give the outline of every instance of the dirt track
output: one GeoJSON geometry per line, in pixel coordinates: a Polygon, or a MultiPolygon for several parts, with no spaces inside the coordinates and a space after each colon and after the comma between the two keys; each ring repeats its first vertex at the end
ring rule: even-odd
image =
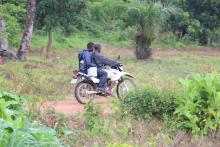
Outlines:
{"type": "MultiPolygon", "coordinates": [[[[85,105],[80,104],[73,98],[68,100],[54,101],[49,101],[43,104],[44,109],[51,108],[53,108],[56,112],[61,113],[68,116],[78,113],[84,112],[84,107],[85,105]]],[[[94,103],[100,105],[98,106],[106,107],[103,109],[103,113],[105,114],[109,114],[113,112],[113,111],[109,105],[112,101],[112,98],[110,97],[106,98],[96,97],[98,98],[94,100],[94,103]]]]}

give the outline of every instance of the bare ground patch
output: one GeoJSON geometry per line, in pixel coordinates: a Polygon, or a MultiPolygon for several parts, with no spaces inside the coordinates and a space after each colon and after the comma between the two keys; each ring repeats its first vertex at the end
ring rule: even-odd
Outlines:
{"type": "MultiPolygon", "coordinates": [[[[57,113],[61,113],[67,116],[70,116],[75,114],[84,112],[84,107],[85,105],[80,104],[76,101],[74,97],[71,97],[71,99],[69,98],[65,98],[69,100],[52,101],[46,101],[41,107],[43,108],[42,111],[45,111],[45,109],[50,108],[54,109],[57,113]]],[[[94,103],[100,106],[103,106],[111,104],[112,100],[111,98],[104,98],[100,97],[96,99],[95,98],[94,103]]],[[[105,107],[105,109],[103,111],[104,114],[109,114],[113,113],[113,109],[110,107],[105,107]]]]}

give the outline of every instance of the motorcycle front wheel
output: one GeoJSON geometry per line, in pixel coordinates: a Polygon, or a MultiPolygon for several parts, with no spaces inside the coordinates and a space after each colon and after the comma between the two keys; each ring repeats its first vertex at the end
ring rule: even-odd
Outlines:
{"type": "Polygon", "coordinates": [[[91,84],[89,82],[81,81],[83,82],[78,83],[75,88],[75,97],[77,101],[81,104],[87,104],[88,102],[93,100],[95,95],[94,93],[95,89],[95,87],[91,84]]]}
{"type": "Polygon", "coordinates": [[[136,86],[133,80],[129,78],[123,78],[117,85],[117,90],[116,88],[117,95],[120,100],[123,100],[127,95],[129,93],[137,90],[136,86]]]}

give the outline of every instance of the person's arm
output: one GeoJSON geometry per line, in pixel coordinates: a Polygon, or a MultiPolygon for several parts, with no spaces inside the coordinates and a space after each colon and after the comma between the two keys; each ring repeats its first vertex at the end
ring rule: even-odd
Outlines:
{"type": "Polygon", "coordinates": [[[98,61],[98,64],[102,64],[111,66],[115,66],[115,65],[119,64],[119,63],[113,60],[106,58],[105,57],[100,55],[100,54],[95,53],[94,56],[94,57],[97,63],[98,61]]]}
{"type": "Polygon", "coordinates": [[[86,66],[91,67],[96,67],[96,64],[92,63],[92,61],[91,57],[92,57],[91,53],[87,52],[85,54],[85,62],[86,66]]]}

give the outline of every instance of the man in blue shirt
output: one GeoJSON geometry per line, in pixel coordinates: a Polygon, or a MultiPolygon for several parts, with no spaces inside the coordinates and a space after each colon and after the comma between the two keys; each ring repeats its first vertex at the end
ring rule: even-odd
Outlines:
{"type": "MultiPolygon", "coordinates": [[[[100,54],[101,53],[101,49],[102,49],[100,44],[96,44],[95,47],[95,49],[93,55],[93,59],[97,66],[99,70],[101,70],[104,68],[102,67],[107,65],[113,67],[117,66],[121,63],[118,63],[118,62],[111,59],[105,57],[100,54]]],[[[110,84],[108,88],[107,93],[113,95],[113,88],[116,82],[117,81],[112,81],[112,80],[111,78],[110,84]]]]}
{"type": "MultiPolygon", "coordinates": [[[[97,67],[97,65],[95,63],[93,56],[94,47],[94,43],[91,42],[87,44],[87,49],[83,51],[83,66],[80,67],[80,70],[83,71],[87,71],[88,68],[93,67],[97,67]]],[[[105,86],[107,82],[107,73],[103,70],[99,68],[97,70],[97,75],[100,81],[97,86],[98,86],[98,90],[101,91],[105,91],[105,86]]]]}

